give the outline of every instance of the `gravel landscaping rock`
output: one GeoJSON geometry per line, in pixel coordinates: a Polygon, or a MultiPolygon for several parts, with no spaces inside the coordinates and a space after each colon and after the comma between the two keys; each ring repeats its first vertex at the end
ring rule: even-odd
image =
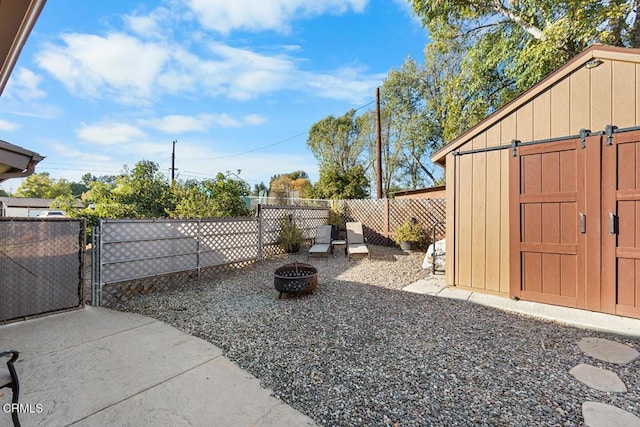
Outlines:
{"type": "Polygon", "coordinates": [[[314,294],[279,298],[273,284],[273,271],[283,264],[295,261],[306,262],[306,253],[275,257],[240,270],[228,271],[206,281],[185,283],[176,289],[135,297],[115,308],[141,313],[159,319],[222,348],[226,356],[257,377],[282,400],[326,426],[358,425],[377,426],[473,425],[522,426],[541,425],[573,426],[582,425],[581,407],[584,401],[599,401],[640,416],[640,361],[621,366],[590,358],[576,345],[584,337],[608,338],[640,350],[640,340],[618,337],[544,321],[466,302],[400,291],[406,285],[429,276],[421,267],[424,254],[405,254],[393,248],[370,246],[371,259],[348,261],[340,252],[328,259],[312,258],[308,261],[319,270],[319,285],[314,294]],[[609,393],[591,389],[568,373],[580,362],[615,371],[628,388],[628,394],[609,393]]]}

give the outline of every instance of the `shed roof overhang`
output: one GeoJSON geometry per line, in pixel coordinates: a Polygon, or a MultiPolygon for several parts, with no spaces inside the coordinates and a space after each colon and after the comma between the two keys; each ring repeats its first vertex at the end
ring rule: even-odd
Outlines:
{"type": "Polygon", "coordinates": [[[45,4],[46,0],[0,0],[0,96],[3,91],[20,53],[41,11],[45,4]]]}
{"type": "Polygon", "coordinates": [[[471,128],[431,155],[431,159],[434,163],[444,166],[446,162],[446,155],[455,150],[482,132],[500,121],[511,113],[530,101],[550,87],[567,77],[593,59],[614,60],[627,62],[640,63],[640,49],[636,49],[598,45],[593,45],[577,55],[557,70],[548,75],[538,83],[519,96],[491,114],[471,128]]]}
{"type": "Polygon", "coordinates": [[[35,171],[35,167],[37,163],[44,159],[44,157],[34,152],[12,144],[8,143],[4,141],[0,141],[0,183],[10,178],[16,178],[29,176],[35,171]]]}
{"type": "MultiPolygon", "coordinates": [[[[46,0],[0,0],[0,96],[2,94],[21,51],[41,11],[45,4],[46,0]]],[[[36,164],[45,158],[36,153],[0,140],[0,183],[11,178],[30,176],[35,170],[36,164]]]]}

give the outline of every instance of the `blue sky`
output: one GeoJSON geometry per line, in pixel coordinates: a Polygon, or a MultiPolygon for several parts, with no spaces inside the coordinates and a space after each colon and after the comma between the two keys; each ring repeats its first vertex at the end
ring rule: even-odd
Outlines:
{"type": "MultiPolygon", "coordinates": [[[[375,87],[380,85],[390,69],[399,68],[408,56],[423,62],[422,49],[429,39],[404,0],[234,0],[96,1],[52,0],[46,4],[22,52],[0,102],[0,139],[37,152],[46,157],[37,167],[37,172],[48,172],[54,177],[77,181],[86,171],[98,176],[118,173],[125,164],[131,166],[143,158],[158,163],[163,173],[170,174],[172,141],[176,139],[176,174],[181,179],[214,177],[217,172],[242,170],[241,177],[251,184],[269,181],[271,175],[304,169],[315,183],[319,175],[316,160],[306,146],[307,132],[314,123],[329,115],[339,115],[374,101],[375,87]]],[[[6,190],[15,191],[20,182],[13,179],[2,184],[6,190]]]]}

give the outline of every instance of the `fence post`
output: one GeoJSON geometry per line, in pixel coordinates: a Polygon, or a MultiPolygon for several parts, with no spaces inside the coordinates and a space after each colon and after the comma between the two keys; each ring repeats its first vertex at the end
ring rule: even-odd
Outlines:
{"type": "Polygon", "coordinates": [[[257,206],[257,211],[258,233],[258,241],[257,256],[258,260],[262,260],[263,250],[263,213],[262,204],[259,203],[257,206]]]}
{"type": "MultiPolygon", "coordinates": [[[[383,225],[382,229],[383,233],[383,237],[387,240],[388,240],[390,235],[389,224],[390,224],[389,217],[390,217],[389,212],[389,199],[384,197],[383,202],[383,225]]],[[[387,244],[385,241],[385,245],[387,244]]]]}
{"type": "Polygon", "coordinates": [[[92,305],[97,307],[101,306],[102,291],[101,274],[101,260],[100,249],[101,241],[100,237],[102,220],[100,220],[99,225],[95,227],[92,227],[92,264],[91,269],[92,285],[91,283],[92,291],[92,305]]]}
{"type": "Polygon", "coordinates": [[[199,282],[201,278],[201,241],[202,237],[201,233],[202,225],[202,220],[198,218],[197,222],[196,245],[196,252],[197,276],[199,282]]]}

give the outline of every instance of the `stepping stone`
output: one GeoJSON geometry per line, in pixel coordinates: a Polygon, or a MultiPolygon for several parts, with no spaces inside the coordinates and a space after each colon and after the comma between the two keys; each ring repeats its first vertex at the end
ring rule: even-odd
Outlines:
{"type": "Polygon", "coordinates": [[[580,364],[572,369],[568,372],[577,379],[591,388],[594,389],[606,392],[619,392],[626,393],[627,389],[625,385],[615,373],[604,369],[585,364],[580,364]]]}
{"type": "Polygon", "coordinates": [[[640,427],[640,418],[628,412],[613,406],[597,402],[585,402],[582,406],[582,411],[585,427],[609,427],[613,426],[620,427],[640,427]]]}
{"type": "Polygon", "coordinates": [[[582,338],[578,343],[579,348],[586,354],[597,359],[608,362],[619,364],[627,364],[635,360],[640,357],[640,353],[630,346],[605,339],[597,338],[582,338]]]}

